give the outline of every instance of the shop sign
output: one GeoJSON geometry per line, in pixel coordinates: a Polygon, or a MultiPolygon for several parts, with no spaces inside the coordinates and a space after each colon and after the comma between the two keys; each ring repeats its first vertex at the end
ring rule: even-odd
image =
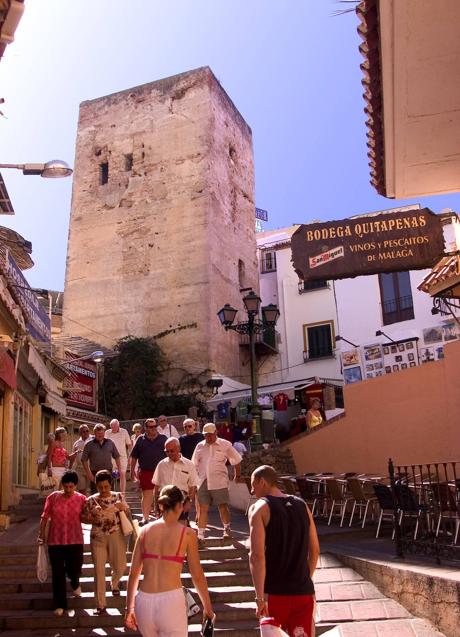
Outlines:
{"type": "Polygon", "coordinates": [[[26,322],[26,329],[31,336],[42,345],[43,343],[50,351],[51,335],[51,323],[48,314],[43,308],[37,296],[27,281],[8,250],[3,264],[3,270],[6,277],[9,289],[23,312],[26,322]]]}
{"type": "Polygon", "coordinates": [[[293,267],[300,278],[305,281],[330,280],[387,272],[422,269],[432,267],[444,253],[444,239],[441,218],[427,208],[388,212],[337,221],[301,225],[292,236],[291,241],[293,267]]]}
{"type": "Polygon", "coordinates": [[[66,394],[66,404],[92,411],[96,410],[97,371],[97,364],[90,360],[79,360],[71,362],[79,356],[66,350],[65,354],[66,362],[65,367],[70,373],[68,377],[63,381],[63,390],[66,394]]]}

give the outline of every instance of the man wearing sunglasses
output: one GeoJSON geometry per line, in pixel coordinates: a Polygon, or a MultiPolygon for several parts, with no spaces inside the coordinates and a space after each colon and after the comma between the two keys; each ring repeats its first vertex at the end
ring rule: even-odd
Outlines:
{"type": "Polygon", "coordinates": [[[204,440],[204,437],[202,433],[196,431],[196,423],[192,418],[188,418],[183,421],[183,426],[185,434],[179,437],[180,447],[181,454],[187,459],[191,460],[194,451],[198,443],[204,440]]]}
{"type": "Polygon", "coordinates": [[[167,437],[158,433],[158,425],[154,418],[150,418],[145,421],[145,433],[138,437],[131,453],[131,474],[134,480],[138,480],[142,494],[141,501],[142,506],[143,520],[140,524],[141,526],[149,522],[149,518],[152,506],[154,493],[154,487],[152,480],[155,470],[158,464],[166,455],[164,449],[167,437]],[[136,461],[138,464],[138,470],[136,470],[136,461]]]}

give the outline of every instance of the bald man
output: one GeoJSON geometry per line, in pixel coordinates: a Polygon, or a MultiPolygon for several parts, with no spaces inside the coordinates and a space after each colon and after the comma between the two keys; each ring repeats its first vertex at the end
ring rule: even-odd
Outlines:
{"type": "Polygon", "coordinates": [[[126,490],[126,474],[128,462],[128,457],[132,447],[132,442],[129,434],[127,430],[120,427],[119,419],[112,419],[110,423],[110,428],[105,433],[105,437],[114,443],[120,455],[120,462],[121,466],[120,475],[120,491],[124,493],[126,490]]]}

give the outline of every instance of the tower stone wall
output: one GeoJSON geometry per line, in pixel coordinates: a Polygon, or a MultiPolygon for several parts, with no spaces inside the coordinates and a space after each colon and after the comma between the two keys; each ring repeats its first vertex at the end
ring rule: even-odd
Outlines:
{"type": "Polygon", "coordinates": [[[108,347],[123,336],[156,336],[172,365],[196,372],[208,369],[234,376],[244,374],[236,334],[224,331],[215,314],[225,302],[241,308],[240,286],[258,288],[254,211],[254,175],[251,131],[209,68],[205,67],[83,103],[80,107],[67,258],[62,332],[97,340],[108,347]]]}

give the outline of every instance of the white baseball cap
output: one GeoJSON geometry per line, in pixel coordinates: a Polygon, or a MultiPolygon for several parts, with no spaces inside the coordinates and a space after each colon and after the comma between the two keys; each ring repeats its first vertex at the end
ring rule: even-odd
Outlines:
{"type": "Polygon", "coordinates": [[[214,423],[206,423],[203,428],[202,433],[205,434],[214,434],[216,431],[216,427],[214,423]]]}

